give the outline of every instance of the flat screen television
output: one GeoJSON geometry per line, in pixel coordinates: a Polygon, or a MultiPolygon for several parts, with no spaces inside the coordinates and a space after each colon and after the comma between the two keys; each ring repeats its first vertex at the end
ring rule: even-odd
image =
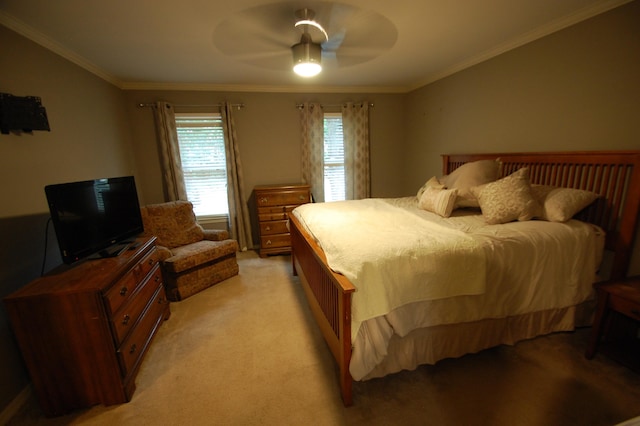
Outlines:
{"type": "Polygon", "coordinates": [[[126,176],[50,185],[44,187],[63,263],[72,264],[84,258],[115,257],[127,248],[128,240],[143,232],[143,227],[134,176],[126,176]]]}

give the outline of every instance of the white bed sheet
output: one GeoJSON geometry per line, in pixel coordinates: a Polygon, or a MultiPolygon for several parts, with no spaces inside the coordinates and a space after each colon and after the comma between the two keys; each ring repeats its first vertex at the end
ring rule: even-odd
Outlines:
{"type": "MultiPolygon", "coordinates": [[[[596,226],[575,220],[562,223],[539,221],[513,222],[500,225],[487,225],[479,213],[459,210],[450,218],[446,219],[418,208],[415,197],[384,200],[389,204],[424,220],[466,233],[478,241],[485,254],[486,263],[485,267],[486,289],[482,294],[456,296],[405,304],[391,310],[385,314],[364,321],[352,337],[353,347],[349,372],[355,380],[361,380],[386,356],[388,343],[394,334],[404,336],[414,329],[438,325],[475,321],[486,318],[499,318],[557,308],[563,308],[581,303],[593,297],[593,284],[604,247],[604,232],[596,226]]],[[[353,294],[354,302],[358,296],[357,292],[353,294]]],[[[325,251],[325,246],[319,241],[325,251]]]]}

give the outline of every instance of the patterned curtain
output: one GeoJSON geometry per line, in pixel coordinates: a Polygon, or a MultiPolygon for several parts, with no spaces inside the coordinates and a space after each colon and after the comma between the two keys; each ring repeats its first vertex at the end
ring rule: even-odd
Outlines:
{"type": "Polygon", "coordinates": [[[322,107],[319,103],[311,103],[305,102],[300,109],[300,119],[302,131],[302,145],[301,149],[302,163],[302,174],[303,182],[311,186],[311,191],[316,202],[324,202],[324,162],[323,158],[324,144],[324,115],[322,107]]]}
{"type": "Polygon", "coordinates": [[[368,102],[356,103],[349,102],[343,105],[342,110],[343,129],[345,150],[346,199],[350,200],[367,198],[371,197],[370,186],[369,123],[368,102]]]}
{"type": "Polygon", "coordinates": [[[253,248],[253,244],[250,218],[247,203],[243,200],[247,200],[244,193],[244,180],[237,139],[236,130],[233,117],[231,104],[225,102],[222,106],[221,111],[225,144],[225,148],[227,171],[227,188],[229,208],[229,219],[231,238],[237,240],[241,251],[245,251],[249,248],[253,248]]]}
{"type": "Polygon", "coordinates": [[[166,102],[156,102],[154,110],[154,115],[156,124],[157,134],[161,155],[161,168],[163,179],[166,201],[187,200],[186,188],[181,164],[174,109],[172,105],[166,102]]]}

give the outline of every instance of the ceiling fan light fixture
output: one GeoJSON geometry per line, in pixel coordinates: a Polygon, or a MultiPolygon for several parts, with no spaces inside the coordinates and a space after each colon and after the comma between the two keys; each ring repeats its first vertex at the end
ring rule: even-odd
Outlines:
{"type": "Polygon", "coordinates": [[[293,69],[295,73],[303,77],[312,77],[318,74],[322,71],[321,60],[321,45],[304,39],[304,36],[301,42],[292,46],[293,62],[293,69]]]}

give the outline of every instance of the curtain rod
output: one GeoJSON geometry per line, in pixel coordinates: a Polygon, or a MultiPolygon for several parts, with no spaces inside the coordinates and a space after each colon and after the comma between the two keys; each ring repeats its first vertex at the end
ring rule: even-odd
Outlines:
{"type": "MultiPolygon", "coordinates": [[[[220,107],[224,105],[221,102],[216,104],[187,105],[183,104],[172,104],[172,106],[182,108],[192,108],[201,107],[199,108],[208,107],[220,107]]],[[[138,107],[142,108],[147,107],[153,108],[157,105],[154,103],[138,103],[138,107]]],[[[237,104],[231,104],[231,106],[237,108],[238,110],[244,108],[245,104],[241,103],[237,104]]]]}
{"type": "MultiPolygon", "coordinates": [[[[346,102],[345,103],[337,104],[321,104],[321,107],[342,107],[346,102]]],[[[297,109],[302,109],[304,106],[304,104],[300,103],[296,104],[296,106],[297,109]]],[[[372,103],[369,103],[369,107],[373,108],[374,107],[374,103],[370,102],[372,103]]],[[[361,102],[359,104],[361,105],[365,102],[361,102]]]]}

